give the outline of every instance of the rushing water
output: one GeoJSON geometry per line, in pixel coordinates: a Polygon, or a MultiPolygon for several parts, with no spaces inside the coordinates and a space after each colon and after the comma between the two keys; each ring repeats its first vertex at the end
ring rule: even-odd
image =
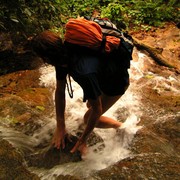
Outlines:
{"type": "MultiPolygon", "coordinates": [[[[153,83],[155,88],[158,92],[163,91],[164,88],[169,89],[175,93],[178,93],[178,89],[173,86],[173,82],[177,82],[176,78],[171,76],[167,78],[162,77],[157,75],[150,72],[145,72],[144,67],[145,60],[150,61],[147,56],[139,52],[138,51],[136,61],[132,61],[131,70],[129,71],[132,83],[126,92],[122,97],[106,114],[107,115],[121,121],[119,114],[123,110],[126,118],[124,123],[120,134],[117,134],[115,130],[111,129],[95,129],[94,132],[101,136],[104,142],[105,148],[100,151],[93,151],[97,148],[98,144],[93,146],[89,147],[87,155],[84,156],[82,161],[74,163],[67,163],[62,165],[58,165],[50,169],[43,170],[45,169],[34,167],[32,167],[29,169],[39,175],[43,179],[55,179],[59,174],[66,175],[75,175],[78,177],[85,177],[89,176],[92,172],[100,170],[105,168],[127,157],[131,156],[131,153],[128,148],[133,138],[137,131],[141,128],[138,124],[141,118],[142,113],[140,109],[142,105],[140,99],[142,98],[136,94],[137,88],[136,81],[143,76],[148,76],[151,80],[146,83],[153,83]]],[[[33,136],[28,136],[5,127],[0,127],[0,137],[9,140],[16,147],[17,147],[24,152],[33,152],[33,147],[43,142],[50,138],[49,132],[53,132],[55,125],[55,117],[53,113],[52,115],[44,120],[46,122],[42,128],[34,132],[33,136]]],[[[70,99],[67,92],[66,122],[67,128],[70,133],[75,133],[79,126],[82,122],[82,118],[86,109],[85,103],[82,103],[82,91],[78,84],[72,82],[74,93],[74,98],[70,99]]],[[[53,93],[55,85],[55,73],[54,68],[50,66],[47,66],[40,69],[41,75],[40,79],[42,84],[50,88],[53,93]]],[[[146,84],[142,86],[138,88],[142,89],[146,84]]]]}
{"type": "MultiPolygon", "coordinates": [[[[129,88],[119,101],[105,114],[120,121],[122,120],[118,118],[118,113],[122,108],[126,110],[126,116],[127,118],[123,126],[124,130],[121,134],[122,138],[117,134],[115,130],[111,129],[95,129],[94,131],[103,138],[105,148],[99,152],[95,152],[94,149],[96,149],[96,145],[89,148],[87,155],[83,157],[83,161],[74,163],[68,163],[61,165],[56,166],[51,169],[47,170],[39,169],[33,169],[33,171],[39,175],[43,179],[52,179],[56,177],[61,174],[66,175],[66,174],[75,175],[78,177],[84,177],[89,176],[91,172],[100,170],[109,166],[127,157],[131,156],[131,152],[129,151],[128,146],[132,140],[135,134],[141,127],[136,124],[140,121],[141,112],[139,111],[140,103],[139,97],[135,95],[133,84],[131,84],[129,88]]],[[[66,120],[67,128],[71,133],[77,129],[80,123],[82,123],[82,118],[86,109],[86,105],[82,101],[82,91],[78,84],[74,82],[72,84],[74,92],[74,98],[70,99],[67,93],[67,104],[66,111],[68,112],[66,120]]],[[[49,67],[44,67],[40,70],[42,74],[41,79],[41,83],[50,88],[54,91],[53,87],[55,86],[55,73],[53,67],[47,66],[49,67]]],[[[139,60],[135,63],[133,65],[132,71],[130,71],[130,74],[134,73],[133,78],[136,79],[140,78],[144,75],[139,65],[143,66],[143,61],[144,55],[139,52],[139,60]]],[[[41,136],[35,133],[35,137],[41,137],[41,136]]],[[[55,122],[54,118],[52,122],[55,122]]],[[[51,127],[55,125],[51,125],[51,127]]]]}
{"type": "MultiPolygon", "coordinates": [[[[131,153],[128,149],[128,145],[129,145],[138,129],[142,127],[136,125],[140,120],[139,101],[139,97],[135,96],[131,87],[130,87],[123,97],[105,114],[118,120],[118,112],[121,108],[125,108],[127,111],[127,118],[122,128],[123,128],[121,135],[123,138],[119,137],[114,129],[95,129],[94,131],[103,138],[105,148],[98,152],[93,150],[96,149],[97,145],[95,145],[89,148],[87,155],[83,157],[83,161],[74,163],[68,163],[61,165],[56,166],[49,170],[37,169],[32,168],[34,172],[38,174],[42,179],[52,179],[61,174],[66,175],[66,174],[75,175],[79,177],[84,177],[88,176],[91,172],[100,170],[108,166],[113,164],[118,161],[131,155],[131,153]]],[[[68,131],[72,133],[76,131],[79,126],[82,122],[82,118],[86,109],[85,103],[82,103],[82,91],[78,84],[74,82],[72,84],[74,92],[74,98],[70,99],[67,92],[67,105],[66,109],[67,113],[66,117],[66,122],[68,131]]],[[[41,79],[41,83],[49,87],[53,90],[55,83],[55,73],[53,67],[44,67],[40,70],[42,74],[41,79]]],[[[35,133],[33,137],[43,137],[40,135],[49,129],[55,125],[51,122],[51,126],[49,123],[48,128],[46,126],[43,131],[35,133]]],[[[53,118],[52,120],[54,122],[56,121],[53,118]]]]}

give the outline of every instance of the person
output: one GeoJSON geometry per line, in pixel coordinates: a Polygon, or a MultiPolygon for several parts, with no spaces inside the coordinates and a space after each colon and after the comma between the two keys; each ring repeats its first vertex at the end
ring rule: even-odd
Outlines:
{"type": "Polygon", "coordinates": [[[122,123],[112,118],[103,115],[106,111],[114,105],[125,92],[129,85],[129,76],[128,71],[129,65],[124,66],[124,59],[127,53],[116,50],[110,53],[106,54],[81,46],[72,44],[62,40],[58,34],[50,31],[45,31],[33,38],[32,43],[34,51],[43,59],[45,63],[51,64],[55,67],[56,75],[55,105],[56,113],[56,128],[52,139],[52,143],[55,148],[65,148],[65,138],[67,134],[65,119],[65,113],[66,101],[65,97],[66,87],[66,77],[68,74],[79,84],[83,91],[83,102],[87,102],[87,110],[84,114],[84,118],[85,128],[82,134],[71,151],[71,154],[78,150],[83,154],[86,150],[86,142],[94,128],[112,128],[117,129],[121,127],[122,123]]]}

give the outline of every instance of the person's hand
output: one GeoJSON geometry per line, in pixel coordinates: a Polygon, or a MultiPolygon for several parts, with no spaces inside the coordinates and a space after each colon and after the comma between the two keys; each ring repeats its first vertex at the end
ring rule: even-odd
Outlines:
{"type": "Polygon", "coordinates": [[[65,137],[67,136],[67,132],[66,132],[65,128],[56,127],[56,129],[53,136],[52,140],[52,144],[55,148],[60,149],[61,146],[64,150],[65,146],[65,137]]]}
{"type": "Polygon", "coordinates": [[[70,152],[73,153],[77,151],[78,149],[80,151],[81,155],[85,155],[87,152],[87,148],[85,140],[83,143],[83,141],[79,139],[76,143],[75,145],[70,152]]]}

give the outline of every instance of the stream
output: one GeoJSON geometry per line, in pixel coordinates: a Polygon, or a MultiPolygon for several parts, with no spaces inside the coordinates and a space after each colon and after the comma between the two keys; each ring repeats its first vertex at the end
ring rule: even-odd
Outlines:
{"type": "MultiPolygon", "coordinates": [[[[131,80],[131,84],[126,92],[122,97],[106,114],[107,115],[116,119],[124,122],[120,135],[113,129],[95,129],[94,132],[103,139],[104,148],[99,148],[103,143],[98,143],[88,148],[88,153],[82,157],[82,161],[76,162],[71,162],[55,166],[49,169],[34,167],[29,167],[30,171],[36,174],[43,180],[55,179],[60,175],[71,175],[80,178],[84,178],[91,177],[91,174],[106,168],[128,157],[134,156],[129,147],[135,135],[144,126],[140,124],[143,112],[144,106],[141,101],[143,92],[144,94],[143,88],[151,85],[156,92],[161,93],[166,90],[170,91],[174,94],[179,94],[180,91],[177,86],[178,80],[175,76],[171,75],[168,77],[164,77],[148,70],[147,66],[153,66],[153,60],[141,52],[135,50],[136,55],[134,60],[131,63],[131,68],[129,71],[131,80]],[[147,77],[147,82],[138,86],[137,81],[143,77],[147,77]]],[[[35,130],[33,135],[26,135],[9,127],[5,124],[0,124],[0,137],[7,140],[12,143],[14,147],[18,148],[22,153],[26,154],[30,153],[32,154],[37,152],[37,148],[39,144],[50,142],[55,125],[55,113],[53,112],[45,119],[38,121],[43,126],[39,129],[35,130]]],[[[66,120],[67,129],[71,134],[75,134],[82,122],[82,118],[86,109],[86,104],[82,102],[82,91],[79,86],[79,85],[72,81],[72,84],[74,93],[74,97],[72,100],[67,93],[66,120]]],[[[41,74],[40,79],[41,84],[51,89],[52,93],[54,92],[55,82],[55,72],[53,67],[49,66],[46,66],[39,69],[41,74]]],[[[149,116],[156,117],[156,121],[162,120],[166,116],[178,116],[178,114],[174,114],[172,113],[166,114],[162,112],[162,116],[157,116],[158,112],[153,111],[150,106],[148,109],[149,116]]]]}

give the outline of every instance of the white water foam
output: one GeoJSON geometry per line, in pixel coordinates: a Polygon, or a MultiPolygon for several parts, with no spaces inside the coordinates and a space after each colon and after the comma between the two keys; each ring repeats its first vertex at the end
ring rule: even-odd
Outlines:
{"type": "Polygon", "coordinates": [[[100,151],[94,151],[97,147],[99,144],[92,146],[88,149],[88,153],[84,156],[82,161],[73,163],[67,163],[62,165],[58,165],[50,169],[32,169],[34,168],[30,169],[37,174],[38,174],[41,179],[45,180],[52,179],[50,180],[56,179],[57,176],[62,175],[72,175],[76,176],[80,178],[85,178],[89,176],[92,172],[100,170],[105,168],[127,157],[131,156],[131,152],[128,148],[133,138],[136,133],[141,127],[136,125],[139,121],[139,119],[134,115],[130,115],[132,116],[128,117],[120,131],[122,131],[119,135],[115,130],[111,129],[95,129],[96,134],[97,133],[103,138],[105,147],[100,151]]]}
{"type": "Polygon", "coordinates": [[[33,148],[37,143],[36,139],[33,138],[20,132],[14,130],[8,127],[7,128],[5,127],[1,127],[0,125],[0,140],[1,138],[6,140],[10,142],[11,144],[22,152],[31,152],[31,153],[33,152],[33,148]]]}

